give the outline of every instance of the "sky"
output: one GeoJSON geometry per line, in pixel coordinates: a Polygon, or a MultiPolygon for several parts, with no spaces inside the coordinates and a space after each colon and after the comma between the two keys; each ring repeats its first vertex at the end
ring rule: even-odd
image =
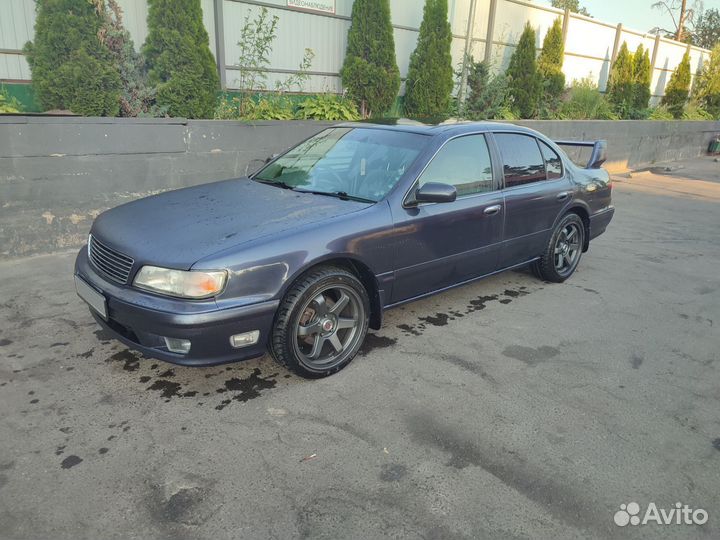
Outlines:
{"type": "MultiPolygon", "coordinates": [[[[608,23],[621,23],[631,29],[646,32],[657,26],[668,29],[673,29],[672,18],[665,12],[651,6],[658,0],[580,0],[580,5],[585,7],[593,17],[608,23]]],[[[705,9],[715,8],[720,10],[720,0],[702,0],[705,9]]],[[[550,4],[550,0],[538,0],[538,3],[550,4]]],[[[688,5],[692,6],[695,0],[688,0],[688,5]]]]}

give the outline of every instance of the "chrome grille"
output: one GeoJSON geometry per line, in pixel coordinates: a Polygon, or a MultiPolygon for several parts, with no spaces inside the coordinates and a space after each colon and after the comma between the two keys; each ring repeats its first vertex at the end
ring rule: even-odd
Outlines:
{"type": "Polygon", "coordinates": [[[89,238],[88,251],[90,259],[94,267],[110,279],[121,284],[126,284],[127,282],[134,262],[133,259],[105,245],[91,235],[89,238]]]}

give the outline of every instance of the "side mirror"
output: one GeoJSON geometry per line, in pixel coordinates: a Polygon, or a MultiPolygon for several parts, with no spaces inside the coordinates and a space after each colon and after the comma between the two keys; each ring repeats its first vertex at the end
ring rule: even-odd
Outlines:
{"type": "Polygon", "coordinates": [[[456,201],[457,195],[457,191],[454,186],[447,184],[435,182],[429,182],[418,188],[415,192],[413,202],[419,203],[423,202],[444,203],[456,201]]]}

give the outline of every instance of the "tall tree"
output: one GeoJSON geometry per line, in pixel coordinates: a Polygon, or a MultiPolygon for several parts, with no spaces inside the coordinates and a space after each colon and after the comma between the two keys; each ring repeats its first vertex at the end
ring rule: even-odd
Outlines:
{"type": "Polygon", "coordinates": [[[660,0],[652,4],[652,8],[657,9],[666,13],[671,17],[673,25],[673,29],[668,29],[657,27],[652,30],[655,33],[664,33],[666,37],[674,39],[678,41],[684,41],[688,34],[688,26],[692,21],[695,11],[693,8],[689,8],[687,0],[660,0]]]}
{"type": "Polygon", "coordinates": [[[562,32],[562,21],[559,16],[548,31],[543,41],[543,47],[537,62],[538,72],[542,76],[545,96],[551,100],[555,100],[559,99],[565,88],[565,76],[562,70],[564,55],[564,48],[562,32]]]}
{"type": "Polygon", "coordinates": [[[68,0],[36,0],[35,41],[26,43],[25,50],[32,74],[33,87],[40,102],[44,109],[68,109],[79,114],[91,116],[114,116],[118,113],[121,81],[119,73],[113,64],[109,51],[97,36],[102,24],[101,15],[94,4],[86,1],[68,0]]]}
{"type": "Polygon", "coordinates": [[[616,58],[612,66],[608,82],[607,89],[608,98],[618,113],[624,118],[628,117],[630,112],[633,108],[634,102],[634,66],[633,55],[630,53],[626,42],[623,42],[616,58]]]}
{"type": "Polygon", "coordinates": [[[513,108],[521,118],[533,118],[537,113],[538,107],[542,92],[542,80],[537,72],[536,57],[536,33],[529,23],[526,24],[517,46],[512,56],[506,73],[509,79],[509,92],[513,100],[513,108]]]}
{"type": "Polygon", "coordinates": [[[397,95],[400,85],[400,78],[396,60],[393,32],[390,15],[389,0],[355,0],[352,8],[351,25],[349,30],[346,55],[341,72],[342,81],[347,90],[349,97],[359,104],[362,117],[366,118],[372,115],[381,115],[391,107],[397,95]]]}
{"type": "Polygon", "coordinates": [[[716,118],[720,118],[720,42],[713,47],[709,59],[705,61],[699,73],[693,88],[693,99],[697,101],[701,106],[716,118]]]}
{"type": "Polygon", "coordinates": [[[502,72],[492,77],[488,65],[484,62],[472,63],[468,77],[468,93],[464,113],[469,118],[475,120],[498,119],[503,117],[507,107],[509,95],[506,75],[502,72]]]}
{"type": "Polygon", "coordinates": [[[695,22],[692,34],[692,42],[697,46],[708,49],[712,49],[716,44],[720,43],[720,10],[715,8],[699,12],[695,22]]]}
{"type": "Polygon", "coordinates": [[[553,7],[561,9],[569,9],[571,12],[578,13],[585,16],[591,16],[585,7],[580,6],[579,0],[550,0],[553,7]]]}
{"type": "Polygon", "coordinates": [[[123,24],[123,12],[117,0],[93,0],[96,4],[98,10],[103,16],[103,22],[98,34],[102,43],[108,48],[114,64],[118,70],[121,79],[120,116],[135,117],[141,115],[160,116],[165,112],[154,105],[155,97],[155,89],[147,85],[147,76],[142,55],[135,51],[134,44],[129,32],[123,24]]]}
{"type": "Polygon", "coordinates": [[[216,94],[219,89],[219,78],[212,53],[209,47],[209,38],[203,23],[200,0],[148,0],[148,34],[143,50],[149,70],[149,82],[157,87],[157,102],[159,106],[166,107],[170,115],[191,118],[208,118],[212,117],[216,101],[216,94]]]}
{"type": "Polygon", "coordinates": [[[681,62],[674,71],[665,90],[665,94],[662,99],[661,104],[666,106],[672,115],[676,118],[681,118],[689,94],[691,79],[690,58],[687,51],[683,57],[681,62]]]}
{"type": "Polygon", "coordinates": [[[448,0],[426,0],[417,45],[411,56],[406,82],[405,109],[409,115],[426,117],[445,114],[449,110],[450,100],[453,84],[453,74],[451,52],[452,34],[448,16],[448,0]]]}
{"type": "Polygon", "coordinates": [[[647,108],[651,96],[650,83],[651,85],[652,72],[649,55],[649,51],[644,49],[641,43],[633,56],[633,107],[637,112],[647,108]]]}

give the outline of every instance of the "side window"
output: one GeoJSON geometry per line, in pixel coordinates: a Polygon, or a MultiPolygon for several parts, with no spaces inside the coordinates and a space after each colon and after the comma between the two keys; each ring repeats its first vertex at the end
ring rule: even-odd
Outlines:
{"type": "Polygon", "coordinates": [[[545,163],[547,178],[549,180],[562,178],[563,174],[563,168],[561,159],[557,153],[545,143],[543,141],[539,141],[541,150],[545,163]]]}
{"type": "Polygon", "coordinates": [[[484,135],[469,135],[453,139],[446,143],[428,165],[418,180],[420,186],[429,182],[437,182],[456,186],[458,197],[494,190],[491,161],[487,144],[484,135]]]}
{"type": "Polygon", "coordinates": [[[500,150],[504,164],[505,187],[511,187],[546,180],[545,165],[544,160],[541,154],[535,137],[525,135],[509,133],[495,133],[494,135],[500,150]]]}

